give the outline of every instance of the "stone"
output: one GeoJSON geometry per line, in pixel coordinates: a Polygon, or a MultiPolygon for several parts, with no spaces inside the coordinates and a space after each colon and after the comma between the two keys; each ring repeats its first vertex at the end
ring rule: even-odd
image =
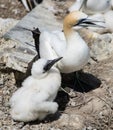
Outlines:
{"type": "Polygon", "coordinates": [[[0,36],[2,36],[4,34],[10,29],[18,23],[18,20],[17,20],[10,18],[5,19],[1,18],[0,19],[0,36]]]}
{"type": "MultiPolygon", "coordinates": [[[[56,20],[56,18],[52,12],[46,8],[45,9],[43,4],[39,5],[41,6],[38,6],[27,15],[14,26],[14,27],[4,34],[4,39],[1,39],[1,46],[0,55],[1,63],[8,68],[19,71],[19,72],[26,73],[27,70],[30,63],[31,65],[32,61],[38,54],[36,50],[33,37],[31,31],[25,30],[28,29],[34,30],[33,29],[38,27],[40,31],[47,30],[51,30],[49,31],[56,30],[60,30],[62,25],[56,20]]],[[[3,29],[5,32],[4,28],[3,29]]]]}
{"type": "Polygon", "coordinates": [[[90,50],[91,57],[95,58],[97,61],[101,61],[106,59],[110,57],[113,53],[113,34],[111,34],[107,33],[107,34],[100,35],[95,39],[91,45],[90,49],[91,51],[90,50]]]}
{"type": "Polygon", "coordinates": [[[75,113],[71,114],[62,114],[62,115],[59,120],[59,126],[62,127],[64,126],[68,128],[68,127],[72,128],[76,128],[76,130],[79,130],[83,128],[84,126],[84,122],[83,124],[84,120],[84,117],[80,115],[74,114],[75,113]]]}

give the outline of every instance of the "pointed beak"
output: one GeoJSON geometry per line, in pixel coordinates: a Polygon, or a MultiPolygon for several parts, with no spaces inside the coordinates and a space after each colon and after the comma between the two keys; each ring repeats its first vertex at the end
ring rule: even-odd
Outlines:
{"type": "Polygon", "coordinates": [[[57,58],[52,60],[48,60],[46,66],[45,64],[44,70],[45,72],[51,69],[52,66],[57,62],[63,58],[64,57],[59,57],[61,58],[57,58]]]}
{"type": "Polygon", "coordinates": [[[99,24],[101,24],[106,23],[104,21],[100,21],[86,18],[83,19],[79,20],[79,21],[75,26],[88,27],[94,27],[105,28],[105,26],[99,24]]]}

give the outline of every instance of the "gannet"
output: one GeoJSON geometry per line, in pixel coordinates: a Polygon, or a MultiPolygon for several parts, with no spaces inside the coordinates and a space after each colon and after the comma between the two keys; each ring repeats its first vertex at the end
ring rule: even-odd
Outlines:
{"type": "Polygon", "coordinates": [[[69,7],[68,11],[71,12],[80,10],[83,6],[84,2],[84,0],[76,0],[74,4],[70,7],[69,7]]]}
{"type": "Polygon", "coordinates": [[[97,12],[104,13],[109,10],[110,10],[111,6],[111,0],[98,0],[100,1],[96,0],[86,0],[84,6],[84,11],[89,14],[93,14],[97,12]]]}
{"type": "Polygon", "coordinates": [[[63,32],[58,31],[50,32],[47,31],[41,32],[40,37],[40,42],[39,47],[40,57],[43,58],[49,59],[53,59],[57,57],[63,57],[61,61],[59,62],[58,62],[57,66],[62,73],[70,73],[82,69],[84,65],[86,65],[88,61],[90,56],[89,53],[89,49],[86,43],[85,42],[77,32],[80,28],[84,27],[95,26],[93,27],[98,26],[95,20],[88,19],[88,16],[85,14],[79,11],[76,11],[72,12],[65,17],[63,25],[63,32]]]}
{"type": "Polygon", "coordinates": [[[40,4],[43,0],[20,0],[26,9],[28,11],[32,10],[36,5],[40,4]]]}
{"type": "Polygon", "coordinates": [[[94,14],[98,12],[99,13],[103,13],[111,9],[111,0],[79,0],[75,1],[75,2],[68,10],[71,12],[76,10],[80,10],[80,9],[84,12],[88,14],[94,14]]]}
{"type": "Polygon", "coordinates": [[[57,111],[58,107],[58,105],[57,103],[52,100],[54,100],[56,96],[58,91],[61,84],[61,78],[59,70],[56,68],[54,64],[60,60],[61,58],[50,60],[42,59],[42,58],[35,62],[34,61],[31,71],[31,77],[30,75],[27,79],[26,78],[22,84],[22,87],[17,90],[12,96],[10,100],[11,110],[11,115],[14,120],[19,121],[27,122],[32,121],[37,119],[41,120],[45,118],[48,114],[53,114],[57,111]]]}
{"type": "MultiPolygon", "coordinates": [[[[59,57],[63,57],[56,65],[57,68],[63,73],[69,73],[77,71],[83,68],[83,66],[87,64],[88,61],[90,56],[89,53],[89,49],[86,43],[85,42],[78,33],[77,31],[82,28],[85,27],[102,27],[101,25],[95,24],[99,22],[98,20],[91,19],[85,14],[79,11],[76,11],[72,12],[65,17],[63,24],[63,31],[56,31],[58,30],[52,31],[44,30],[41,32],[37,29],[33,30],[27,29],[25,30],[31,31],[33,34],[34,39],[34,33],[36,33],[38,37],[40,32],[39,43],[39,46],[37,50],[39,50],[38,54],[39,54],[41,58],[49,59],[53,59],[59,57]],[[38,32],[35,31],[38,30],[38,32]]],[[[78,80],[80,84],[78,72],[76,73],[77,80],[78,80]]],[[[37,41],[39,40],[34,40],[37,41]]],[[[23,29],[25,29],[24,27],[23,29]]]]}

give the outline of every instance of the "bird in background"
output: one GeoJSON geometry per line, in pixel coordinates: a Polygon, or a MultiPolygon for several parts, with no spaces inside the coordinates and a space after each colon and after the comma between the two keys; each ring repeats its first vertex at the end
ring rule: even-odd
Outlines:
{"type": "Polygon", "coordinates": [[[110,10],[112,6],[112,2],[113,0],[98,0],[100,1],[96,0],[76,0],[74,4],[70,7],[69,6],[69,10],[68,8],[69,12],[76,11],[74,10],[78,11],[76,10],[81,10],[85,13],[90,14],[100,13],[104,13],[109,10],[110,10]]]}
{"type": "MultiPolygon", "coordinates": [[[[112,26],[113,20],[112,18],[113,14],[113,0],[99,0],[99,4],[98,5],[98,0],[77,0],[69,9],[70,12],[76,10],[81,10],[89,15],[90,13],[90,18],[93,19],[98,19],[96,20],[100,19],[99,20],[104,22],[102,23],[97,23],[100,24],[102,26],[104,25],[106,28],[107,29],[111,32],[113,32],[113,24],[112,26]]],[[[99,28],[89,28],[94,31],[98,31],[101,29],[99,28]]],[[[101,31],[104,32],[104,31],[105,30],[101,31]]]]}
{"type": "Polygon", "coordinates": [[[113,17],[112,19],[113,15],[113,9],[112,11],[113,5],[113,0],[100,0],[98,5],[98,0],[92,1],[94,0],[87,0],[87,2],[85,2],[84,9],[82,10],[88,14],[92,14],[92,16],[90,17],[95,18],[97,17],[97,19],[101,19],[99,20],[104,21],[106,28],[111,32],[113,32],[113,23],[112,25],[113,21],[113,17]]]}
{"type": "MultiPolygon", "coordinates": [[[[113,0],[99,0],[99,4],[98,5],[98,0],[76,0],[74,4],[70,7],[69,7],[68,11],[70,12],[74,11],[81,10],[86,13],[88,14],[92,14],[100,12],[103,13],[111,9],[112,7],[113,9],[113,0]]],[[[44,0],[18,0],[23,4],[27,11],[30,11],[38,5],[42,3],[44,0]]]]}
{"type": "Polygon", "coordinates": [[[20,0],[26,9],[27,11],[31,11],[34,7],[43,2],[43,0],[20,0]]]}
{"type": "Polygon", "coordinates": [[[111,9],[111,1],[113,0],[98,0],[100,1],[96,0],[83,0],[85,1],[83,7],[83,11],[88,14],[102,13],[104,13],[111,9]]]}
{"type": "Polygon", "coordinates": [[[11,115],[14,120],[19,121],[27,122],[32,121],[37,119],[42,120],[49,114],[53,114],[57,111],[58,107],[58,105],[57,103],[52,100],[54,100],[56,96],[58,91],[61,84],[61,78],[59,70],[56,67],[55,63],[62,59],[62,57],[59,58],[51,60],[42,59],[42,58],[35,62],[33,64],[31,71],[31,76],[30,76],[24,80],[23,84],[22,82],[22,87],[17,90],[12,96],[10,100],[11,111],[11,115]]]}
{"type": "MultiPolygon", "coordinates": [[[[76,0],[74,4],[71,5],[71,7],[69,7],[68,11],[71,12],[81,10],[85,2],[85,0],[76,0]]],[[[87,1],[88,0],[86,0],[86,1],[87,1]]]]}

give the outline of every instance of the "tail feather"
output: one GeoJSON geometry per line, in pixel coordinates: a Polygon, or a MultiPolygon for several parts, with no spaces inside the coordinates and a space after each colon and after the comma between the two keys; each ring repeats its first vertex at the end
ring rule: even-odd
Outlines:
{"type": "MultiPolygon", "coordinates": [[[[22,27],[21,28],[32,32],[33,37],[35,45],[35,47],[39,57],[40,58],[39,45],[39,41],[40,33],[41,33],[39,29],[37,28],[33,29],[33,30],[22,27]]],[[[28,44],[28,43],[27,42],[27,44],[28,44]]]]}

